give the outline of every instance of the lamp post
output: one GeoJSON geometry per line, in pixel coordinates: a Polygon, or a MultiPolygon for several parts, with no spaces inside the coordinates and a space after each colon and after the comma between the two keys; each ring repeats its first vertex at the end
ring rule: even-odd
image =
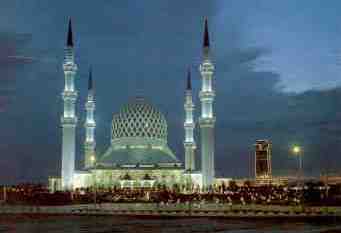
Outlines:
{"type": "Polygon", "coordinates": [[[295,145],[292,149],[293,154],[297,157],[298,157],[299,167],[298,175],[297,179],[298,183],[298,187],[302,190],[300,190],[300,193],[303,194],[303,190],[304,187],[302,178],[303,174],[303,166],[302,155],[303,157],[302,148],[299,146],[295,145]]]}
{"type": "Polygon", "coordinates": [[[300,146],[294,146],[292,150],[295,156],[298,157],[299,166],[298,179],[299,180],[303,179],[302,178],[303,167],[302,158],[302,150],[300,146]]]}

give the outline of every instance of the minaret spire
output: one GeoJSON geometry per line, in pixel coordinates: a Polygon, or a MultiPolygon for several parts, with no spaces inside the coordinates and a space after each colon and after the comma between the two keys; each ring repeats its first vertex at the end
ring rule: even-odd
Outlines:
{"type": "Polygon", "coordinates": [[[193,103],[192,94],[191,75],[190,68],[188,68],[187,75],[187,82],[185,96],[184,111],[185,109],[185,120],[184,124],[185,134],[184,146],[185,150],[185,167],[186,171],[190,172],[194,170],[195,170],[195,151],[196,147],[194,139],[194,132],[195,124],[193,118],[194,105],[193,103]]]}
{"type": "Polygon", "coordinates": [[[85,105],[86,113],[86,121],[84,126],[85,128],[86,136],[85,134],[84,151],[84,165],[85,169],[87,169],[94,166],[95,161],[96,159],[95,148],[96,144],[95,139],[95,128],[96,126],[94,114],[95,108],[95,102],[93,85],[92,68],[91,66],[89,69],[88,88],[88,92],[87,101],[85,105]]]}
{"type": "Polygon", "coordinates": [[[208,27],[208,21],[207,16],[204,21],[204,28],[203,45],[203,56],[204,60],[208,60],[209,59],[210,51],[210,43],[208,27]]]}
{"type": "Polygon", "coordinates": [[[201,139],[201,160],[202,184],[204,190],[208,189],[213,185],[215,173],[214,154],[214,150],[215,138],[214,131],[215,119],[213,109],[213,105],[215,94],[212,84],[214,70],[214,66],[210,60],[209,51],[210,45],[208,27],[208,21],[205,17],[204,27],[203,48],[203,60],[200,66],[199,70],[201,74],[202,79],[202,83],[201,90],[199,94],[201,105],[201,115],[199,120],[201,139]]]}
{"type": "Polygon", "coordinates": [[[72,47],[74,46],[73,39],[72,23],[71,17],[69,20],[68,30],[67,37],[67,47],[72,47]]]}
{"type": "Polygon", "coordinates": [[[203,48],[209,48],[210,46],[209,34],[208,27],[208,20],[206,16],[204,23],[204,35],[203,44],[203,48]]]}
{"type": "Polygon", "coordinates": [[[191,79],[191,72],[190,68],[188,68],[187,75],[187,84],[186,89],[188,90],[192,90],[191,79]]]}
{"type": "Polygon", "coordinates": [[[64,90],[62,94],[64,105],[63,115],[61,120],[62,126],[62,169],[61,173],[62,183],[62,190],[69,190],[73,189],[73,179],[75,168],[76,140],[76,131],[75,131],[77,124],[76,108],[75,106],[77,99],[78,94],[75,88],[75,81],[77,69],[77,66],[74,61],[74,55],[71,20],[70,18],[68,29],[67,42],[65,50],[65,57],[63,65],[64,75],[64,90]]]}
{"type": "Polygon", "coordinates": [[[88,87],[88,91],[89,91],[93,90],[93,86],[92,73],[92,68],[90,65],[89,72],[88,87]]]}

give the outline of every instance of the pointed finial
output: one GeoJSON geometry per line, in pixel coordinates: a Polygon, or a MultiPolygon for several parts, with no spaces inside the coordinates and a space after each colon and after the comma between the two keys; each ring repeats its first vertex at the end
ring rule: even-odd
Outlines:
{"type": "Polygon", "coordinates": [[[187,83],[186,90],[190,91],[191,89],[192,91],[191,78],[191,72],[190,68],[188,68],[187,77],[187,83]]]}
{"type": "Polygon", "coordinates": [[[208,27],[208,21],[207,17],[205,17],[204,28],[204,32],[203,47],[205,48],[209,48],[210,46],[209,36],[208,27]]]}
{"type": "Polygon", "coordinates": [[[88,87],[88,91],[92,91],[93,89],[93,85],[92,72],[92,68],[90,65],[89,72],[88,87]]]}
{"type": "Polygon", "coordinates": [[[73,39],[72,24],[71,17],[69,20],[68,30],[67,39],[67,47],[72,47],[74,46],[73,39]]]}

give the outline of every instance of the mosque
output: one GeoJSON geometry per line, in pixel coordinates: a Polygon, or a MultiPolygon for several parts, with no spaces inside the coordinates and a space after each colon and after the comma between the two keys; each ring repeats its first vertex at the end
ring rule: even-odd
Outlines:
{"type": "Polygon", "coordinates": [[[118,113],[113,115],[111,133],[111,143],[104,154],[96,154],[95,130],[96,126],[95,115],[96,105],[92,71],[89,72],[88,91],[87,100],[84,107],[86,113],[84,151],[84,167],[80,170],[75,170],[76,138],[76,129],[78,122],[76,110],[77,92],[74,82],[76,78],[77,68],[74,57],[74,45],[71,19],[69,23],[63,68],[65,77],[65,85],[62,94],[64,106],[61,122],[62,132],[61,177],[49,177],[49,186],[51,190],[71,190],[76,188],[96,186],[107,187],[154,187],[158,185],[170,187],[179,186],[206,189],[215,183],[214,152],[214,132],[215,118],[213,112],[213,103],[215,95],[212,85],[214,67],[210,58],[210,44],[207,18],[204,23],[203,50],[202,62],[199,68],[202,79],[202,86],[199,95],[201,106],[201,114],[198,120],[194,119],[194,105],[192,95],[191,74],[188,70],[186,86],[184,90],[184,109],[185,113],[184,126],[184,140],[185,162],[181,162],[168,145],[167,140],[168,135],[167,122],[163,114],[152,104],[142,97],[137,97],[122,107],[118,113]],[[200,131],[201,170],[195,166],[196,146],[194,139],[194,130],[197,121],[199,125],[200,131]]]}

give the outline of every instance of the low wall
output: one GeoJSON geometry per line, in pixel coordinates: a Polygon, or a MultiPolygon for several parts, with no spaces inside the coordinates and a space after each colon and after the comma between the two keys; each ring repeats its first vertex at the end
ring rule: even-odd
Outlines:
{"type": "Polygon", "coordinates": [[[183,204],[160,205],[153,203],[118,203],[116,204],[96,204],[81,205],[59,206],[16,206],[4,205],[0,206],[0,214],[47,214],[56,215],[60,214],[67,215],[126,215],[171,216],[211,216],[234,217],[315,217],[324,216],[337,217],[341,218],[341,207],[314,207],[292,206],[277,206],[271,205],[267,206],[263,205],[236,205],[230,206],[226,204],[211,204],[197,205],[193,204],[189,205],[183,204]]]}

